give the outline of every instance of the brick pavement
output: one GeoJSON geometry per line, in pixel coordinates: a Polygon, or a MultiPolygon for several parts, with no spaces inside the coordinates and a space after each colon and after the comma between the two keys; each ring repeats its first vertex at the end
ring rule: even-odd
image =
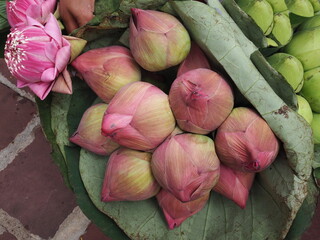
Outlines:
{"type": "MultiPolygon", "coordinates": [[[[15,87],[15,81],[8,72],[3,59],[0,59],[0,111],[3,115],[0,119],[1,134],[0,145],[0,240],[42,240],[46,239],[59,240],[110,240],[94,225],[86,218],[77,205],[73,193],[65,185],[57,167],[53,162],[50,156],[51,149],[41,130],[33,95],[25,89],[21,90],[15,87]]],[[[320,240],[320,208],[319,206],[312,225],[304,235],[302,240],[320,240]]]]}

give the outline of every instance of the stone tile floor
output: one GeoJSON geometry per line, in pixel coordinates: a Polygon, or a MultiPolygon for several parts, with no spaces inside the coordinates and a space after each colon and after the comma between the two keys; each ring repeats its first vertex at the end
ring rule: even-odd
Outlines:
{"type": "MultiPolygon", "coordinates": [[[[33,96],[26,89],[20,90],[15,87],[15,81],[8,72],[4,61],[0,58],[0,112],[2,116],[0,120],[0,213],[0,240],[41,240],[45,239],[60,240],[110,240],[93,224],[86,217],[77,206],[73,193],[64,184],[58,169],[51,159],[50,155],[51,149],[42,132],[33,96]]],[[[318,207],[311,226],[305,233],[302,240],[320,240],[320,207],[318,207]]]]}

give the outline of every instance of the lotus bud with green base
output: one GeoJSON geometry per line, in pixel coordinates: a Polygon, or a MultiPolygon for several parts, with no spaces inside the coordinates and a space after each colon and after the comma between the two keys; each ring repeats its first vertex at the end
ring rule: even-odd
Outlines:
{"type": "Polygon", "coordinates": [[[182,202],[188,202],[199,198],[209,193],[218,180],[220,172],[220,162],[216,154],[215,147],[213,140],[207,136],[188,133],[183,133],[172,136],[168,138],[153,152],[151,166],[153,174],[161,187],[171,193],[182,202]]]}
{"type": "Polygon", "coordinates": [[[320,144],[320,114],[318,113],[313,113],[313,119],[311,123],[311,127],[313,132],[314,144],[320,144]]]}
{"type": "Polygon", "coordinates": [[[293,32],[289,17],[286,14],[282,13],[276,13],[274,16],[274,21],[272,31],[270,35],[270,37],[274,39],[280,46],[284,46],[285,45],[291,40],[293,33],[293,32]]]}
{"type": "Polygon", "coordinates": [[[159,191],[160,187],[153,176],[150,164],[152,154],[150,153],[138,151],[126,148],[120,148],[111,154],[107,164],[101,194],[101,200],[106,202],[115,201],[136,201],[148,199],[156,195],[159,191]]]}
{"type": "Polygon", "coordinates": [[[270,4],[265,0],[239,0],[237,1],[236,1],[240,8],[250,16],[266,35],[268,35],[268,30],[272,30],[270,28],[273,23],[273,10],[270,4]]]}
{"type": "Polygon", "coordinates": [[[108,155],[121,146],[110,139],[112,138],[103,136],[101,133],[101,127],[103,116],[109,104],[101,103],[100,104],[96,104],[87,109],[84,113],[82,117],[78,127],[75,133],[71,136],[69,140],[85,149],[100,155],[108,155]]]}
{"type": "Polygon", "coordinates": [[[303,30],[307,30],[319,27],[320,25],[320,15],[317,15],[313,16],[314,17],[308,19],[300,25],[299,25],[298,29],[299,31],[303,30]]]}
{"type": "Polygon", "coordinates": [[[305,72],[306,71],[320,66],[320,28],[315,28],[308,30],[300,31],[294,34],[291,40],[284,49],[284,53],[285,52],[294,56],[300,60],[302,64],[305,72]]]}
{"type": "Polygon", "coordinates": [[[130,48],[133,56],[140,66],[149,71],[160,71],[179,64],[186,58],[190,50],[191,44],[190,36],[184,26],[180,23],[178,19],[171,15],[163,12],[150,10],[144,10],[136,8],[131,8],[132,15],[130,22],[130,48]]]}
{"type": "Polygon", "coordinates": [[[282,12],[287,10],[288,9],[286,4],[285,1],[286,0],[267,0],[268,3],[272,6],[274,13],[282,12]]]}
{"type": "Polygon", "coordinates": [[[279,143],[275,135],[263,118],[252,109],[244,107],[236,107],[218,129],[215,139],[215,144],[218,157],[221,162],[227,166],[238,171],[251,172],[260,172],[267,168],[275,159],[278,153],[279,147],[279,143]]]}
{"type": "Polygon", "coordinates": [[[267,58],[267,60],[273,68],[279,72],[291,86],[294,90],[295,92],[299,92],[301,90],[303,83],[303,67],[300,61],[295,57],[291,55],[284,53],[276,53],[267,58]]]}
{"type": "Polygon", "coordinates": [[[298,107],[297,113],[301,115],[309,124],[311,124],[313,117],[312,111],[310,106],[307,100],[301,96],[299,95],[297,95],[298,107]]]}
{"type": "Polygon", "coordinates": [[[312,5],[310,1],[308,0],[285,0],[287,6],[289,11],[299,16],[306,17],[310,17],[314,16],[314,10],[312,5]]]}
{"type": "Polygon", "coordinates": [[[300,93],[308,102],[313,112],[320,113],[320,67],[319,67],[308,71],[304,73],[304,83],[300,93]]]}

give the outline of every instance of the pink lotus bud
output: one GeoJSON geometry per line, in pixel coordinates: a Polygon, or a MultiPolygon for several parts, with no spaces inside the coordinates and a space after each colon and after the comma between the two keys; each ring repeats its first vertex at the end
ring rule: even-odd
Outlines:
{"type": "Polygon", "coordinates": [[[141,150],[151,150],[158,146],[175,128],[175,120],[169,105],[168,96],[158,88],[149,83],[143,82],[134,82],[122,88],[115,96],[110,103],[103,120],[102,127],[102,134],[110,137],[116,142],[123,146],[134,149],[141,150]]]}
{"type": "Polygon", "coordinates": [[[77,130],[71,137],[69,140],[85,149],[100,155],[109,155],[120,146],[108,137],[103,136],[101,133],[101,126],[103,117],[108,105],[103,103],[101,103],[92,106],[85,111],[82,117],[77,130]]]}
{"type": "Polygon", "coordinates": [[[228,83],[218,74],[212,70],[199,68],[187,72],[179,76],[173,83],[170,90],[169,97],[170,105],[180,128],[183,130],[195,133],[206,134],[214,130],[225,120],[232,110],[234,103],[234,99],[232,90],[228,83]]]}
{"type": "Polygon", "coordinates": [[[194,69],[201,68],[210,69],[210,65],[205,55],[198,45],[194,42],[192,42],[190,51],[186,58],[180,65],[177,73],[177,77],[178,77],[184,73],[194,69]]]}
{"type": "MultiPolygon", "coordinates": [[[[37,21],[31,18],[28,18],[28,25],[14,29],[8,36],[5,47],[5,51],[4,55],[8,68],[13,76],[17,78],[17,85],[19,88],[27,86],[41,99],[44,99],[52,89],[59,74],[67,75],[67,71],[66,68],[70,58],[71,51],[69,42],[65,39],[63,37],[57,21],[53,15],[51,14],[48,21],[45,26],[44,26],[37,21]]],[[[65,83],[70,87],[71,82],[65,83]]]]}
{"type": "Polygon", "coordinates": [[[186,220],[189,217],[195,214],[201,210],[205,205],[207,202],[209,198],[210,193],[208,193],[201,197],[195,200],[187,202],[182,202],[180,201],[176,198],[169,192],[162,189],[156,196],[158,203],[162,209],[163,212],[167,222],[170,229],[174,229],[176,227],[180,226],[182,222],[186,220]]]}
{"type": "Polygon", "coordinates": [[[213,188],[213,190],[219,193],[233,201],[242,208],[245,208],[246,204],[249,194],[249,192],[254,181],[255,173],[251,173],[247,172],[237,171],[226,166],[222,164],[220,166],[220,177],[218,182],[213,188]]]}
{"type": "Polygon", "coordinates": [[[221,126],[218,128],[215,140],[217,154],[221,162],[230,167],[236,170],[248,172],[259,172],[267,168],[275,159],[278,153],[279,147],[279,143],[276,137],[264,119],[259,116],[256,112],[248,108],[243,107],[234,108],[234,109],[221,126]]]}
{"type": "Polygon", "coordinates": [[[110,101],[119,89],[129,83],[140,81],[141,77],[140,68],[134,60],[130,52],[127,48],[120,46],[108,46],[110,47],[99,48],[90,50],[77,57],[72,63],[72,65],[95,93],[105,102],[109,103],[110,101]]]}
{"type": "Polygon", "coordinates": [[[101,195],[101,200],[106,202],[115,201],[136,201],[148,199],[156,195],[159,191],[160,187],[154,178],[152,174],[150,163],[151,159],[151,153],[143,152],[125,148],[120,148],[111,154],[106,167],[105,175],[101,195]]]}
{"type": "Polygon", "coordinates": [[[133,56],[140,66],[149,71],[159,71],[179,64],[185,59],[190,50],[190,38],[188,32],[180,22],[176,18],[169,14],[162,12],[150,10],[141,10],[143,9],[131,8],[132,16],[130,22],[130,48],[133,56]]]}
{"type": "Polygon", "coordinates": [[[6,2],[6,9],[8,21],[11,27],[14,28],[23,26],[27,24],[27,16],[32,18],[38,21],[42,24],[44,24],[48,21],[50,13],[54,13],[56,5],[56,0],[13,0],[6,2]]]}
{"type": "Polygon", "coordinates": [[[197,199],[207,194],[214,186],[217,182],[219,177],[219,167],[220,163],[215,151],[215,148],[213,140],[206,136],[188,133],[190,134],[178,134],[166,139],[153,153],[151,165],[153,173],[159,184],[166,190],[170,192],[181,201],[185,202],[197,199]]]}

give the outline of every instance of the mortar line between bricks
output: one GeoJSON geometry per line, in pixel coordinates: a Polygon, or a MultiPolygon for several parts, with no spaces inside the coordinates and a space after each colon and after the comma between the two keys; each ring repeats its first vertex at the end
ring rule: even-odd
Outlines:
{"type": "Polygon", "coordinates": [[[34,129],[39,126],[40,126],[40,119],[39,117],[36,113],[31,120],[29,122],[24,130],[16,136],[14,140],[6,147],[0,151],[0,171],[4,170],[16,157],[18,154],[33,142],[35,138],[34,129]]]}
{"type": "Polygon", "coordinates": [[[74,208],[74,209],[61,224],[58,230],[53,238],[48,240],[79,240],[81,236],[85,233],[87,228],[90,223],[90,220],[86,217],[78,206],[74,208]]]}
{"type": "Polygon", "coordinates": [[[33,102],[35,102],[35,98],[29,93],[25,91],[20,89],[15,85],[12,83],[4,76],[0,73],[0,83],[1,83],[17,93],[21,96],[28,99],[33,102]]]}
{"type": "Polygon", "coordinates": [[[11,234],[16,237],[17,240],[43,240],[42,238],[29,232],[29,231],[25,229],[22,223],[17,219],[11,216],[6,212],[2,209],[0,209],[0,226],[2,226],[5,230],[11,234]]]}

